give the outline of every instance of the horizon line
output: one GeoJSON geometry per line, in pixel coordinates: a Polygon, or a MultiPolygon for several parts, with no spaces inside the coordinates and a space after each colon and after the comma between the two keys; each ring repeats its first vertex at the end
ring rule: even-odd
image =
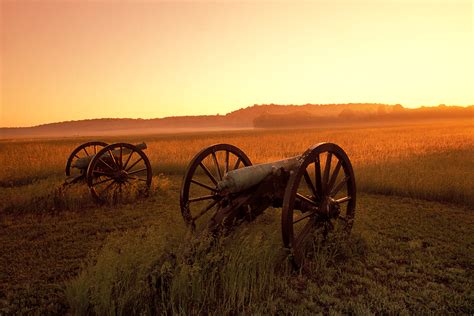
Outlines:
{"type": "Polygon", "coordinates": [[[393,104],[391,103],[369,102],[349,102],[347,103],[316,103],[294,104],[285,104],[269,103],[255,104],[245,107],[241,107],[235,110],[222,114],[218,113],[214,114],[180,115],[175,115],[160,117],[142,118],[144,117],[106,117],[86,118],[47,122],[29,126],[0,126],[0,129],[34,128],[48,125],[82,121],[103,120],[157,120],[170,118],[189,117],[202,117],[225,116],[231,113],[241,110],[258,106],[294,106],[299,107],[313,105],[321,106],[340,105],[359,105],[363,104],[368,105],[401,106],[405,109],[415,109],[437,107],[443,106],[450,107],[463,107],[465,108],[474,106],[474,102],[471,104],[462,105],[454,104],[446,104],[442,103],[437,105],[428,105],[408,106],[398,103],[393,104]]]}

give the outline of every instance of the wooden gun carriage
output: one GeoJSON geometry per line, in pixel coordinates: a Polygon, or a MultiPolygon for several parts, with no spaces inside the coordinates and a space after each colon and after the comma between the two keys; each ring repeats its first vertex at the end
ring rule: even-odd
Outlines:
{"type": "Polygon", "coordinates": [[[228,230],[244,220],[251,221],[269,207],[281,208],[281,227],[284,246],[292,251],[295,265],[299,266],[305,257],[305,248],[310,236],[319,233],[325,235],[337,226],[342,227],[345,232],[349,232],[353,223],[356,201],[356,188],[354,175],[350,160],[344,151],[338,145],[331,143],[319,143],[305,151],[302,155],[270,163],[253,165],[245,153],[237,147],[227,144],[217,144],[203,149],[193,158],[187,168],[181,188],[180,201],[181,212],[186,223],[194,230],[206,230],[213,233],[224,230],[228,230]]]}
{"type": "Polygon", "coordinates": [[[128,198],[138,194],[142,195],[147,193],[150,187],[152,179],[152,169],[148,158],[143,151],[147,147],[145,143],[134,145],[126,143],[121,143],[109,144],[99,141],[95,141],[82,144],[72,151],[67,161],[65,171],[67,178],[65,182],[66,185],[81,182],[86,182],[90,190],[91,195],[97,202],[114,201],[122,200],[126,194],[128,198]]]}

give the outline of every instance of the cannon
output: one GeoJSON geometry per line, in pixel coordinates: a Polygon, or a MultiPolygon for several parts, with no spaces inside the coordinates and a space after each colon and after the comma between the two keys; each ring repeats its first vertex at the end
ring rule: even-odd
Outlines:
{"type": "Polygon", "coordinates": [[[88,186],[91,194],[96,202],[116,201],[125,200],[125,196],[130,199],[133,195],[146,195],[151,185],[152,179],[152,172],[151,165],[148,158],[143,151],[147,147],[145,143],[134,145],[127,143],[119,143],[109,144],[99,141],[91,141],[83,144],[74,149],[67,160],[65,171],[67,177],[65,183],[67,185],[81,182],[85,182],[88,186]]]}
{"type": "Polygon", "coordinates": [[[274,162],[254,165],[243,151],[231,144],[216,144],[203,149],[192,159],[187,168],[183,180],[180,195],[180,207],[185,222],[193,231],[202,231],[214,234],[223,231],[229,232],[240,223],[253,220],[269,207],[281,208],[281,230],[284,247],[291,251],[294,265],[300,266],[304,260],[310,236],[321,235],[325,236],[336,228],[342,228],[343,233],[349,233],[353,224],[356,202],[356,187],[353,169],[347,154],[338,145],[331,143],[319,143],[309,148],[301,155],[274,162]]]}

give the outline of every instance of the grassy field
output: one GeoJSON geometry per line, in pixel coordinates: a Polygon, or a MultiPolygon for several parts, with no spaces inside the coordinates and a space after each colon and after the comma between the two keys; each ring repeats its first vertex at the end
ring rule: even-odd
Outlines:
{"type": "MultiPolygon", "coordinates": [[[[267,162],[302,154],[311,145],[321,142],[333,142],[340,145],[348,154],[354,167],[358,185],[369,192],[410,196],[417,196],[419,189],[424,191],[423,198],[474,205],[474,197],[470,193],[473,184],[466,173],[474,173],[474,125],[471,120],[439,123],[435,126],[429,125],[397,126],[364,128],[315,129],[224,132],[151,136],[149,135],[102,139],[109,143],[124,141],[134,143],[146,142],[149,147],[146,151],[154,170],[154,174],[182,174],[190,159],[202,148],[214,143],[229,143],[239,147],[256,163],[267,162]],[[447,179],[450,185],[442,185],[447,179]],[[391,184],[387,187],[387,178],[391,184]],[[425,174],[418,176],[420,172],[425,174]]],[[[6,193],[0,192],[5,205],[18,205],[17,200],[13,203],[9,203],[9,198],[23,193],[26,188],[32,188],[37,185],[47,187],[63,180],[65,163],[73,148],[91,139],[67,139],[0,141],[0,187],[11,189],[6,193]]]]}
{"type": "Polygon", "coordinates": [[[174,314],[294,313],[299,314],[321,313],[474,314],[474,196],[474,125],[471,121],[445,122],[436,126],[427,125],[326,129],[241,131],[237,132],[167,135],[150,135],[104,139],[110,143],[120,141],[136,143],[146,141],[155,176],[151,197],[134,204],[96,207],[85,187],[61,188],[65,161],[74,147],[90,139],[65,139],[0,141],[0,253],[0,314],[23,313],[128,314],[158,310],[174,314]],[[360,196],[353,233],[349,241],[336,234],[325,242],[315,239],[313,257],[305,271],[294,272],[288,265],[288,255],[281,248],[280,209],[270,209],[254,222],[241,226],[235,233],[212,244],[207,240],[197,240],[186,232],[179,210],[179,188],[183,171],[191,157],[201,148],[217,142],[231,143],[243,149],[254,163],[270,161],[300,154],[311,145],[324,141],[336,142],[347,152],[354,166],[360,196]]]}

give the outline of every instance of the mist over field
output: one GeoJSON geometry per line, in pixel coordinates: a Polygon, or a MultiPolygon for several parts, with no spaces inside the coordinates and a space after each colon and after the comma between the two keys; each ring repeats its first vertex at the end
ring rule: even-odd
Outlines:
{"type": "Polygon", "coordinates": [[[440,105],[436,107],[424,107],[412,109],[397,105],[352,103],[348,104],[322,104],[288,105],[267,104],[250,106],[222,115],[182,116],[151,119],[119,119],[107,118],[53,123],[23,128],[0,128],[0,139],[31,137],[70,137],[93,136],[134,135],[139,134],[197,132],[234,130],[260,128],[274,128],[329,127],[399,124],[412,124],[416,122],[434,122],[449,119],[468,119],[474,116],[474,105],[466,107],[440,105]]]}

